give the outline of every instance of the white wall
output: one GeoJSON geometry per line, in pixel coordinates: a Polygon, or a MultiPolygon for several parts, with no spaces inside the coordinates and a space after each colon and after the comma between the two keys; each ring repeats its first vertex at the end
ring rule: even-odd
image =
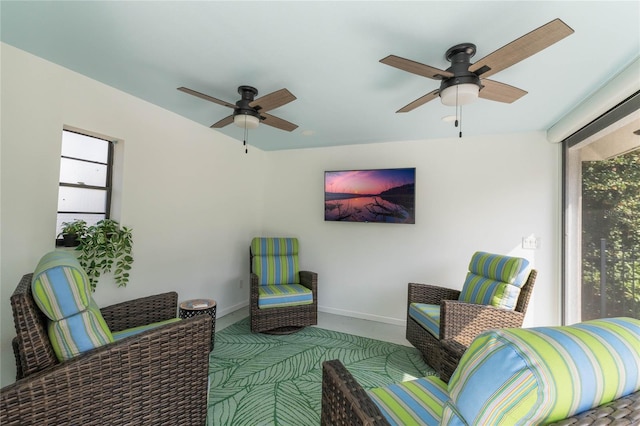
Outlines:
{"type": "Polygon", "coordinates": [[[247,156],[237,141],[155,106],[16,49],[2,43],[0,254],[1,385],[12,382],[16,371],[10,347],[14,332],[9,299],[22,274],[32,271],[41,256],[53,248],[61,134],[64,124],[124,140],[117,148],[124,150],[122,201],[118,219],[134,230],[134,266],[129,287],[117,290],[111,282],[100,282],[95,298],[101,306],[168,290],[178,290],[181,299],[211,296],[218,301],[219,316],[248,303],[248,244],[253,235],[292,235],[301,239],[301,267],[319,272],[320,310],[402,324],[406,314],[406,288],[409,281],[437,283],[460,288],[469,258],[475,249],[526,256],[540,272],[526,322],[530,325],[559,324],[560,146],[547,143],[543,133],[364,145],[332,148],[266,152],[253,148],[247,156]],[[417,167],[416,225],[337,223],[323,221],[323,172],[331,169],[417,167]],[[521,250],[521,238],[533,233],[543,241],[540,250],[521,250]]]}
{"type": "Polygon", "coordinates": [[[264,221],[265,231],[270,234],[287,233],[301,238],[301,267],[319,272],[319,309],[328,312],[404,325],[406,314],[407,282],[422,282],[461,288],[471,255],[477,250],[516,255],[527,258],[539,272],[526,320],[527,325],[558,325],[560,321],[559,249],[560,147],[547,142],[543,132],[525,134],[393,143],[273,152],[268,154],[268,182],[264,221]],[[323,171],[328,170],[416,167],[416,225],[330,222],[323,221],[323,171]],[[541,246],[537,251],[521,249],[522,237],[532,234],[540,238],[541,246]]]}
{"type": "Polygon", "coordinates": [[[3,385],[14,381],[15,370],[10,341],[15,334],[10,304],[10,296],[22,275],[33,270],[41,256],[54,248],[61,134],[64,124],[124,140],[116,149],[124,151],[122,175],[121,209],[116,215],[120,222],[133,228],[135,257],[129,287],[118,289],[111,281],[100,282],[95,297],[98,304],[104,306],[121,301],[166,291],[178,291],[180,299],[210,297],[218,300],[218,313],[222,315],[248,303],[247,269],[249,240],[260,231],[262,216],[262,187],[252,176],[260,174],[265,153],[254,148],[246,156],[240,143],[208,128],[2,43],[1,108],[1,258],[0,262],[1,380],[3,385]],[[244,289],[238,284],[244,278],[244,289]]]}

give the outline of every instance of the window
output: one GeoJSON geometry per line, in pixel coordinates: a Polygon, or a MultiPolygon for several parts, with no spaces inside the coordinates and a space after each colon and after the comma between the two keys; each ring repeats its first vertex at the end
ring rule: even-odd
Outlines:
{"type": "Polygon", "coordinates": [[[63,129],[60,171],[56,236],[60,233],[64,222],[70,222],[76,220],[84,220],[88,225],[92,225],[110,216],[113,161],[113,142],[100,138],[63,129]]]}

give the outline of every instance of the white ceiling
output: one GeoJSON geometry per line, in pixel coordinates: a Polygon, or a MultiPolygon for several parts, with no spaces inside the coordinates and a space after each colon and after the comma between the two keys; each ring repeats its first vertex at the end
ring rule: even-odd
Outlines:
{"type": "MultiPolygon", "coordinates": [[[[545,130],[640,55],[640,1],[496,1],[338,1],[257,1],[139,2],[117,1],[2,1],[0,5],[2,41],[119,89],[207,126],[230,114],[232,110],[175,90],[181,85],[235,104],[239,84],[257,87],[260,96],[287,87],[298,99],[269,113],[299,125],[291,134],[262,124],[248,136],[251,144],[267,150],[455,137],[458,130],[441,118],[456,112],[435,100],[406,114],[395,114],[396,110],[439,86],[437,82],[377,62],[391,53],[445,70],[448,66],[443,54],[449,47],[466,41],[478,45],[473,62],[557,17],[565,21],[576,33],[490,78],[530,92],[511,105],[481,99],[463,109],[464,136],[545,130]]],[[[220,131],[241,141],[243,130],[231,125],[220,131]]]]}

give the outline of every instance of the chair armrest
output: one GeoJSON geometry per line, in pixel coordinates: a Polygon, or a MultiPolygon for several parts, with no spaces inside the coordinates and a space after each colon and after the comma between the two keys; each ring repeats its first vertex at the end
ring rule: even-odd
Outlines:
{"type": "Polygon", "coordinates": [[[111,331],[113,332],[174,318],[176,317],[177,311],[177,300],[178,296],[176,292],[169,292],[160,294],[149,296],[128,301],[109,306],[101,309],[101,312],[111,331]]]}
{"type": "Polygon", "coordinates": [[[258,303],[259,293],[259,277],[254,273],[250,273],[250,306],[254,306],[257,310],[258,303]]]}
{"type": "Polygon", "coordinates": [[[0,424],[14,424],[27,425],[50,424],[114,425],[135,424],[153,425],[162,424],[183,424],[204,425],[206,418],[208,375],[208,359],[210,347],[212,323],[209,317],[203,315],[169,324],[90,351],[70,360],[37,372],[2,389],[0,399],[0,424]]]}
{"type": "Polygon", "coordinates": [[[475,337],[482,332],[491,329],[521,327],[524,319],[524,314],[518,312],[486,305],[482,305],[463,302],[455,300],[445,300],[441,302],[440,321],[440,340],[454,340],[468,347],[475,337]]]}
{"type": "Polygon", "coordinates": [[[414,303],[439,304],[443,300],[457,300],[461,291],[438,286],[415,283],[408,283],[408,304],[414,303]]]}
{"type": "Polygon", "coordinates": [[[317,280],[318,274],[314,272],[308,271],[299,271],[301,285],[309,289],[313,292],[315,298],[317,291],[317,280]]]}
{"type": "Polygon", "coordinates": [[[323,361],[321,425],[389,425],[378,408],[361,386],[339,360],[323,361]]]}

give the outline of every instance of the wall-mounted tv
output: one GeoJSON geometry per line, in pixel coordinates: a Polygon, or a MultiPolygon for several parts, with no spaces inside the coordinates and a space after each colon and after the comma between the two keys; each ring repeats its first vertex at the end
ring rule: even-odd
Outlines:
{"type": "Polygon", "coordinates": [[[415,168],[395,168],[386,169],[325,171],[324,181],[325,201],[325,221],[372,222],[415,224],[415,168]]]}

